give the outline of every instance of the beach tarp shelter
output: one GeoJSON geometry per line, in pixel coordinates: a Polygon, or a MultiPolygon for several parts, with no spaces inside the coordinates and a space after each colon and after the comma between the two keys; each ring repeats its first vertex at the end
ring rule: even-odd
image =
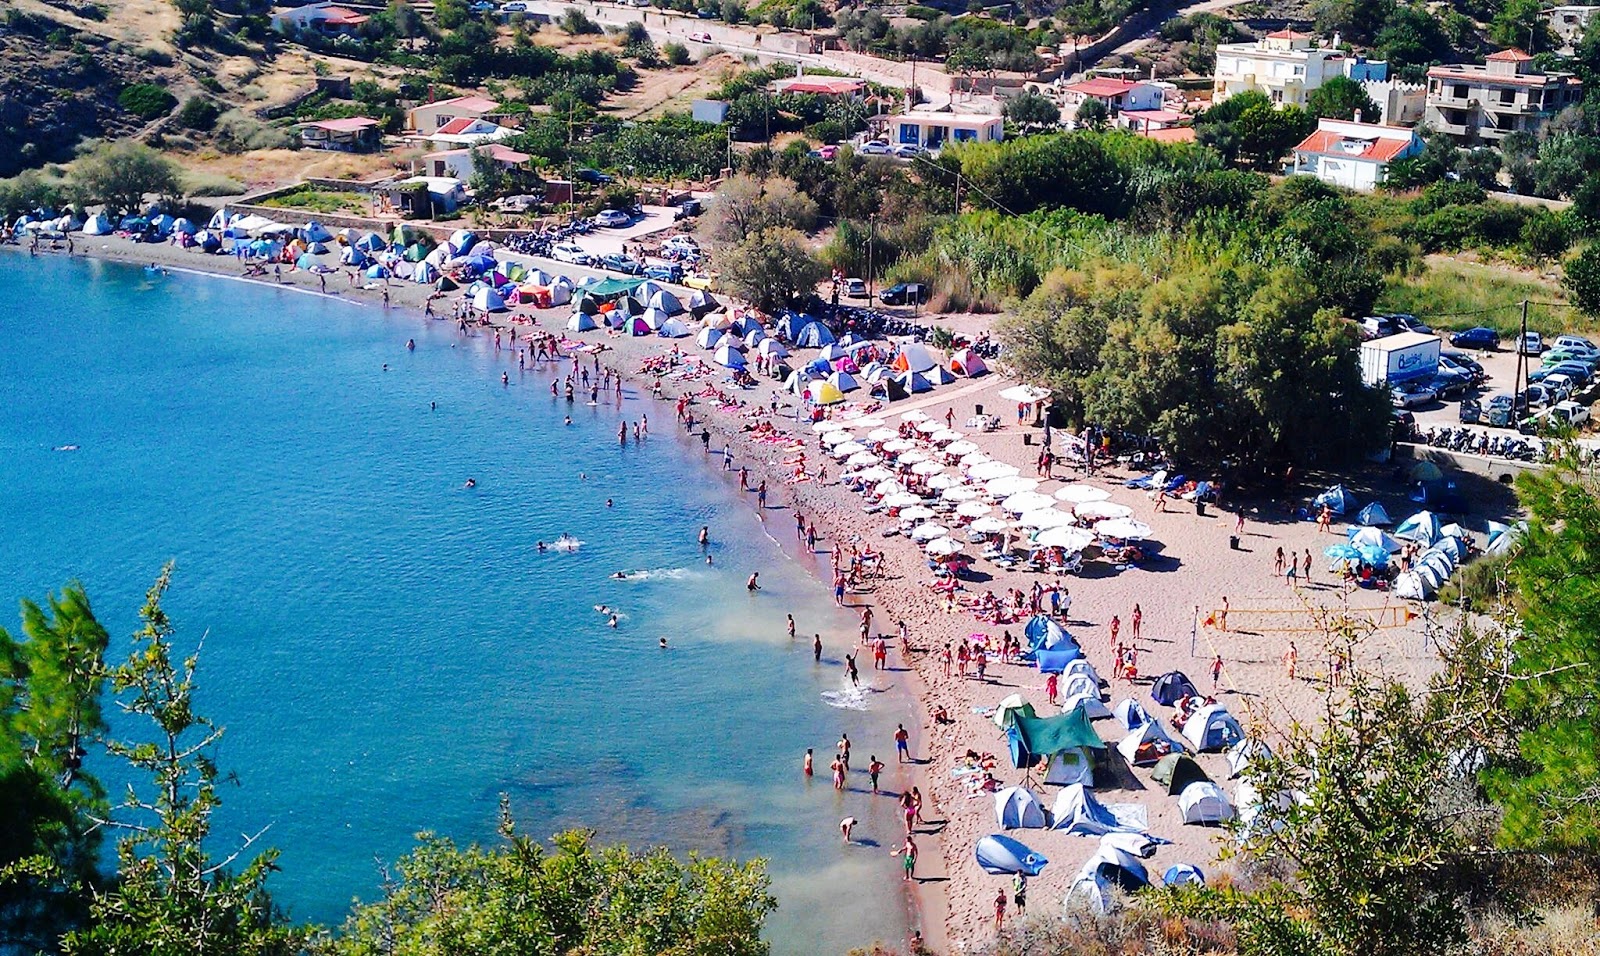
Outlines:
{"type": "Polygon", "coordinates": [[[499,293],[493,289],[485,287],[479,289],[471,295],[471,304],[474,309],[481,312],[497,312],[506,310],[506,303],[499,293]]]}
{"type": "Polygon", "coordinates": [[[829,376],[828,382],[840,391],[845,392],[856,390],[861,387],[855,377],[848,372],[838,371],[829,376]]]}
{"type": "Polygon", "coordinates": [[[1004,829],[1031,828],[1044,828],[1047,824],[1045,812],[1037,796],[1030,789],[1020,786],[1013,786],[998,791],[993,799],[997,824],[1004,829]]]}
{"type": "Polygon", "coordinates": [[[1037,716],[1033,705],[1025,700],[1020,694],[1012,694],[1003,699],[996,707],[993,716],[994,723],[1003,730],[1008,730],[1013,724],[1018,715],[1033,718],[1037,716]]]}
{"type": "Polygon", "coordinates": [[[1065,697],[1062,704],[1063,712],[1081,708],[1091,720],[1110,718],[1113,714],[1108,707],[1100,698],[1098,693],[1094,694],[1076,692],[1065,697]]]}
{"type": "Polygon", "coordinates": [[[598,299],[608,299],[634,292],[642,286],[646,280],[638,279],[624,279],[611,277],[594,283],[587,291],[598,299]]]}
{"type": "Polygon", "coordinates": [[[1052,811],[1052,828],[1080,836],[1102,836],[1106,834],[1120,832],[1138,832],[1138,828],[1130,826],[1118,820],[1116,816],[1098,800],[1090,788],[1081,784],[1074,784],[1066,787],[1057,794],[1052,811]]]}
{"type": "Polygon", "coordinates": [[[1152,685],[1151,696],[1159,704],[1170,706],[1185,695],[1197,696],[1198,692],[1194,685],[1186,675],[1179,671],[1172,671],[1158,677],[1152,685]]]}
{"type": "Polygon", "coordinates": [[[1113,707],[1113,715],[1127,730],[1132,731],[1137,729],[1151,719],[1139,703],[1132,698],[1125,698],[1113,707]]]}
{"type": "Polygon", "coordinates": [[[1108,913],[1114,906],[1118,892],[1134,893],[1150,885],[1147,870],[1137,858],[1116,846],[1103,844],[1084,864],[1068,891],[1065,902],[1070,907],[1074,900],[1080,900],[1102,913],[1108,913]]]}
{"type": "Polygon", "coordinates": [[[1188,885],[1204,885],[1205,881],[1202,871],[1195,865],[1187,863],[1179,863],[1171,866],[1163,873],[1162,881],[1165,886],[1172,887],[1188,885]]]}
{"type": "Polygon", "coordinates": [[[1149,766],[1174,753],[1182,753],[1185,745],[1168,733],[1159,720],[1148,719],[1117,744],[1117,751],[1133,766],[1149,766]]]}
{"type": "Polygon", "coordinates": [[[1034,652],[1035,660],[1040,672],[1044,674],[1064,674],[1066,667],[1073,661],[1081,657],[1081,651],[1074,643],[1068,642],[1062,644],[1051,650],[1040,650],[1034,652]]]}
{"type": "Polygon", "coordinates": [[[1440,536],[1440,522],[1437,516],[1429,511],[1421,511],[1407,518],[1396,527],[1393,533],[1394,538],[1427,546],[1431,546],[1440,536]]]}
{"type": "Polygon", "coordinates": [[[1377,527],[1392,524],[1392,520],[1382,505],[1377,502],[1373,502],[1361,509],[1357,517],[1357,521],[1360,525],[1368,527],[1377,527]]]}
{"type": "Polygon", "coordinates": [[[1356,509],[1356,502],[1353,496],[1342,484],[1336,484],[1315,497],[1312,502],[1314,510],[1319,510],[1325,506],[1334,514],[1341,515],[1356,509]]]}
{"type": "Polygon", "coordinates": [[[1093,762],[1089,748],[1075,748],[1050,756],[1043,776],[1046,784],[1063,786],[1077,784],[1093,787],[1093,762]]]}
{"type": "Polygon", "coordinates": [[[794,340],[796,345],[803,348],[820,348],[835,341],[835,336],[821,321],[815,321],[807,324],[797,333],[794,340]]]}
{"type": "Polygon", "coordinates": [[[670,338],[682,338],[690,335],[690,329],[685,323],[676,318],[668,318],[657,330],[658,335],[670,338]]]}
{"type": "Polygon", "coordinates": [[[1237,720],[1223,706],[1214,704],[1201,707],[1183,724],[1183,736],[1195,750],[1202,752],[1221,751],[1244,739],[1244,733],[1237,720]]]}
{"type": "Polygon", "coordinates": [[[924,372],[938,364],[929,350],[923,345],[916,343],[909,343],[902,347],[900,351],[889,364],[895,369],[904,372],[924,372]]]}
{"type": "Polygon", "coordinates": [[[1038,760],[1066,750],[1082,747],[1101,749],[1105,745],[1082,710],[1044,718],[1016,716],[1008,733],[1008,742],[1014,766],[1019,768],[1033,766],[1038,760]]]}
{"type": "Polygon", "coordinates": [[[1225,756],[1231,777],[1237,777],[1255,760],[1271,757],[1270,747],[1258,739],[1246,738],[1240,740],[1227,749],[1225,756]]]}
{"type": "Polygon", "coordinates": [[[1152,773],[1152,780],[1165,787],[1168,795],[1180,794],[1189,784],[1202,781],[1209,782],[1210,778],[1193,758],[1183,753],[1173,753],[1164,757],[1156,763],[1152,773]]]}
{"type": "Polygon", "coordinates": [[[696,337],[696,345],[703,349],[710,350],[716,348],[725,334],[720,330],[710,327],[704,327],[696,337]]]}
{"type": "Polygon", "coordinates": [[[974,377],[985,374],[988,370],[986,363],[980,355],[969,348],[956,351],[951,357],[949,370],[955,374],[970,377],[974,377]]]}
{"type": "Polygon", "coordinates": [[[578,332],[592,331],[599,328],[592,315],[582,312],[574,312],[566,326],[569,331],[578,332]]]}
{"type": "Polygon", "coordinates": [[[679,300],[672,292],[664,289],[655,293],[649,300],[650,307],[661,311],[669,315],[675,315],[687,311],[679,300]]]}
{"type": "Polygon", "coordinates": [[[745,368],[747,363],[743,354],[728,344],[722,344],[714,354],[714,361],[718,364],[728,368],[745,368]]]}
{"type": "Polygon", "coordinates": [[[1219,786],[1209,781],[1197,781],[1187,785],[1179,795],[1179,808],[1184,824],[1220,824],[1232,819],[1235,815],[1233,807],[1219,786]]]}
{"type": "Polygon", "coordinates": [[[1049,862],[1047,858],[1012,838],[997,833],[980,838],[975,845],[976,859],[982,869],[992,875],[1009,875],[1022,874],[1030,877],[1037,876],[1049,862]]]}

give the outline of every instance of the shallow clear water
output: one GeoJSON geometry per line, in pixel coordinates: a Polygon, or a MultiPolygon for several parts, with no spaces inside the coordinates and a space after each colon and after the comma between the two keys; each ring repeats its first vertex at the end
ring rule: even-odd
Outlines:
{"type": "MultiPolygon", "coordinates": [[[[297,918],[337,924],[352,897],[372,897],[381,860],[400,855],[423,828],[464,840],[491,840],[499,793],[533,832],[591,825],[605,838],[769,859],[781,905],[769,932],[779,952],[831,952],[904,934],[905,914],[890,848],[895,830],[893,799],[831,792],[824,768],[840,731],[849,731],[859,755],[892,753],[891,730],[911,709],[899,688],[867,696],[861,710],[828,705],[855,620],[774,543],[726,478],[671,428],[671,408],[636,398],[595,407],[552,399],[549,372],[519,370],[484,337],[462,338],[447,324],[234,281],[185,275],[150,277],[138,268],[0,254],[0,404],[0,597],[35,597],[79,577],[123,651],[143,593],[168,557],[179,566],[167,606],[187,642],[204,636],[202,709],[228,727],[219,759],[242,783],[225,792],[219,835],[271,825],[268,841],[283,851],[273,891],[297,918]],[[784,612],[825,637],[825,665],[784,635],[784,612]],[[617,420],[652,416],[652,439],[618,448],[617,420]],[[842,847],[835,826],[848,813],[882,847],[842,847]],[[534,542],[568,532],[586,542],[578,552],[537,554],[534,542]],[[808,787],[799,776],[800,754],[813,746],[823,770],[808,787]],[[710,524],[715,565],[707,568],[694,536],[710,524]],[[616,631],[592,607],[603,602],[624,614],[616,631]],[[651,570],[642,580],[611,581],[616,569],[651,570]],[[752,598],[742,584],[757,569],[765,589],[752,598]]],[[[792,535],[792,515],[775,510],[766,522],[775,536],[792,535]]]]}

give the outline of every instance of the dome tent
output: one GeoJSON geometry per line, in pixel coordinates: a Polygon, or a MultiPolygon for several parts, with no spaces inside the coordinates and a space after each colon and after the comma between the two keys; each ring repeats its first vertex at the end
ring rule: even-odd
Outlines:
{"type": "Polygon", "coordinates": [[[309,242],[325,242],[332,241],[334,237],[319,221],[311,220],[303,231],[303,237],[309,242]]]}
{"type": "Polygon", "coordinates": [[[994,834],[980,838],[975,845],[976,859],[982,869],[992,875],[1006,875],[1021,874],[1032,877],[1038,875],[1048,863],[1048,859],[1015,840],[1003,835],[994,834]]]}
{"type": "Polygon", "coordinates": [[[1102,913],[1109,913],[1115,906],[1118,892],[1134,893],[1150,885],[1147,869],[1137,858],[1116,846],[1102,842],[1100,849],[1086,861],[1068,891],[1065,902],[1069,908],[1077,899],[1102,913]]]}
{"type": "Polygon", "coordinates": [[[662,290],[655,293],[649,300],[650,307],[661,311],[669,315],[679,314],[686,310],[679,300],[671,291],[662,290]]]}
{"type": "Polygon", "coordinates": [[[1179,807],[1184,823],[1205,825],[1225,823],[1235,817],[1234,808],[1220,788],[1215,784],[1208,781],[1197,781],[1186,786],[1179,795],[1179,807]]]}
{"type": "Polygon", "coordinates": [[[992,719],[997,726],[1004,730],[1010,728],[1014,723],[1017,716],[1036,717],[1036,713],[1032,704],[1026,701],[1021,694],[1011,694],[999,702],[994,711],[992,719]]]}
{"type": "Polygon", "coordinates": [[[688,302],[688,309],[698,318],[719,308],[721,304],[706,290],[696,290],[691,295],[688,302]]]}
{"type": "Polygon", "coordinates": [[[1000,790],[995,794],[994,803],[997,824],[1005,829],[1028,828],[1044,828],[1047,824],[1044,810],[1036,794],[1023,786],[1014,786],[1000,790]]]}
{"type": "Polygon", "coordinates": [[[761,355],[780,359],[785,358],[790,354],[783,344],[775,338],[763,338],[756,348],[761,355]]]}
{"type": "Polygon", "coordinates": [[[720,365],[730,368],[745,368],[747,363],[742,353],[727,344],[723,344],[717,350],[713,359],[720,365]]]}
{"type": "Polygon", "coordinates": [[[958,375],[969,377],[976,377],[986,373],[988,369],[984,360],[976,352],[969,348],[956,351],[951,357],[949,370],[958,375]]]}
{"type": "Polygon", "coordinates": [[[927,371],[938,364],[925,346],[915,343],[911,343],[904,346],[889,364],[896,370],[914,373],[927,371]]]}
{"type": "Polygon", "coordinates": [[[1183,753],[1173,753],[1159,760],[1152,771],[1152,780],[1165,788],[1168,795],[1175,795],[1180,793],[1189,785],[1196,782],[1209,782],[1209,778],[1194,759],[1183,753]]]}
{"type": "Polygon", "coordinates": [[[86,222],[82,230],[84,234],[94,236],[107,235],[114,231],[113,225],[105,213],[101,212],[90,217],[86,222]]]}
{"type": "Polygon", "coordinates": [[[1081,708],[1087,717],[1092,720],[1103,719],[1112,717],[1112,712],[1098,695],[1092,695],[1080,692],[1066,696],[1063,700],[1062,709],[1066,711],[1081,708]]]}
{"type": "Polygon", "coordinates": [[[822,323],[818,321],[805,325],[795,337],[795,343],[797,347],[808,348],[820,348],[835,341],[835,335],[822,323]]]}
{"type": "Polygon", "coordinates": [[[651,331],[658,331],[669,317],[668,313],[654,306],[650,306],[640,317],[651,331]]]}
{"type": "Polygon", "coordinates": [[[829,384],[841,392],[847,392],[859,389],[861,384],[848,372],[839,371],[832,374],[828,380],[829,384]]]}
{"type": "Polygon", "coordinates": [[[1183,696],[1197,696],[1198,692],[1190,679],[1180,671],[1172,671],[1158,677],[1152,685],[1151,696],[1157,703],[1170,707],[1183,696]]]}
{"type": "Polygon", "coordinates": [[[826,380],[816,382],[808,389],[806,397],[816,405],[831,405],[843,402],[845,397],[842,391],[826,380]]]}
{"type": "Polygon", "coordinates": [[[580,311],[573,313],[566,326],[567,330],[577,332],[593,331],[598,327],[593,317],[586,313],[580,311]]]}
{"type": "Polygon", "coordinates": [[[1162,881],[1165,886],[1172,887],[1191,885],[1205,886],[1205,881],[1203,873],[1197,866],[1187,863],[1179,863],[1171,866],[1163,873],[1162,881]]]}
{"type": "Polygon", "coordinates": [[[1360,525],[1370,527],[1385,526],[1392,524],[1392,520],[1381,504],[1377,502],[1373,502],[1362,508],[1357,517],[1357,521],[1360,525]]]}
{"type": "Polygon", "coordinates": [[[663,337],[672,338],[682,338],[690,335],[690,330],[684,322],[676,318],[669,318],[657,328],[657,334],[663,337]]]}
{"type": "Polygon", "coordinates": [[[1081,784],[1074,784],[1066,787],[1058,793],[1053,807],[1052,818],[1052,828],[1080,836],[1099,836],[1116,832],[1137,832],[1139,828],[1130,826],[1117,819],[1113,813],[1098,800],[1090,788],[1081,784]]]}
{"type": "Polygon", "coordinates": [[[1392,534],[1394,538],[1420,544],[1424,546],[1430,546],[1440,537],[1440,522],[1436,515],[1428,511],[1423,511],[1415,514],[1401,522],[1392,534]]]}
{"type": "Polygon", "coordinates": [[[718,329],[710,327],[703,328],[696,337],[696,346],[708,350],[716,348],[720,340],[724,337],[724,333],[718,329]]]}
{"type": "Polygon", "coordinates": [[[896,378],[908,392],[915,394],[930,391],[935,387],[928,377],[923,372],[901,372],[896,378]]]}
{"type": "Polygon", "coordinates": [[[1148,715],[1139,703],[1131,698],[1125,698],[1113,707],[1113,715],[1127,730],[1132,731],[1137,729],[1150,719],[1148,715]]]}
{"type": "Polygon", "coordinates": [[[1183,735],[1193,748],[1201,752],[1218,751],[1223,750],[1244,739],[1244,733],[1237,720],[1223,706],[1214,704],[1199,708],[1183,725],[1183,735]]]}
{"type": "Polygon", "coordinates": [[[472,294],[470,301],[473,308],[481,312],[497,312],[506,311],[507,307],[504,300],[498,292],[491,288],[483,287],[472,294]]]}
{"type": "Polygon", "coordinates": [[[1319,510],[1326,506],[1334,515],[1342,515],[1356,509],[1356,502],[1353,496],[1342,484],[1336,484],[1315,497],[1312,502],[1313,508],[1319,510]]]}
{"type": "Polygon", "coordinates": [[[1231,777],[1237,777],[1253,762],[1258,759],[1270,758],[1271,752],[1267,745],[1258,739],[1247,738],[1240,740],[1228,749],[1225,756],[1231,777]]]}
{"type": "Polygon", "coordinates": [[[1061,786],[1076,785],[1093,786],[1093,761],[1088,748],[1074,748],[1051,755],[1046,766],[1044,780],[1046,784],[1061,786]]]}
{"type": "Polygon", "coordinates": [[[1117,744],[1117,751],[1133,766],[1151,766],[1173,753],[1183,753],[1184,745],[1168,733],[1159,720],[1148,719],[1117,744]]]}

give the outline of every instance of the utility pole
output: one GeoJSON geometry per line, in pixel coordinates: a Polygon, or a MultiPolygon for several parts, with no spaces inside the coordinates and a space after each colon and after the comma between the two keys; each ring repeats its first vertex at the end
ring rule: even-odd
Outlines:
{"type": "Polygon", "coordinates": [[[958,216],[960,212],[960,202],[962,174],[958,169],[955,188],[955,198],[953,212],[958,216]]]}
{"type": "Polygon", "coordinates": [[[874,294],[874,285],[875,281],[874,264],[875,215],[870,215],[869,220],[868,260],[867,281],[869,302],[874,294]]]}
{"type": "Polygon", "coordinates": [[[1516,346],[1517,362],[1514,384],[1514,397],[1513,407],[1514,417],[1510,427],[1518,428],[1526,411],[1527,397],[1527,359],[1524,346],[1527,337],[1528,325],[1529,300],[1525,298],[1522,302],[1520,333],[1516,346]]]}

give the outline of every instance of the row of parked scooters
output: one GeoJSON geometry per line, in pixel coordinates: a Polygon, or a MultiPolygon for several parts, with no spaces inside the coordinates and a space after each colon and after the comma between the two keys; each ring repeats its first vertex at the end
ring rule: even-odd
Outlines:
{"type": "Polygon", "coordinates": [[[1531,462],[1547,460],[1548,450],[1545,442],[1535,438],[1496,434],[1471,428],[1443,426],[1429,428],[1419,436],[1429,446],[1457,452],[1531,462]]]}

